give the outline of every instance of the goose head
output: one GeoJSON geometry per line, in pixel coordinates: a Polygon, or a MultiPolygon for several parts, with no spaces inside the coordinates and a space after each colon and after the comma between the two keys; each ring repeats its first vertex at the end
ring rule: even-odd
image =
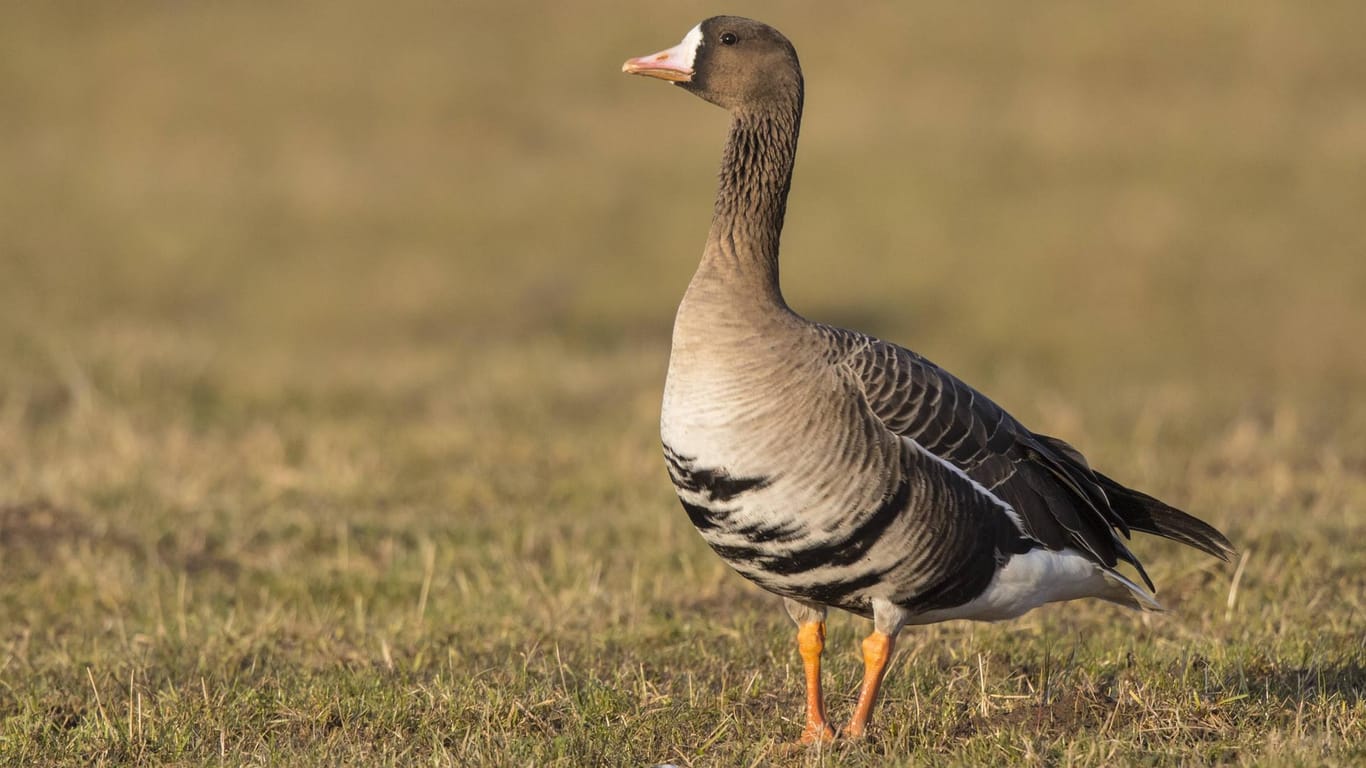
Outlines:
{"type": "Polygon", "coordinates": [[[795,49],[785,36],[770,26],[750,19],[732,16],[716,16],[703,21],[687,33],[679,44],[657,53],[627,60],[621,71],[670,81],[708,101],[733,112],[748,108],[776,107],[801,101],[802,76],[795,49]]]}

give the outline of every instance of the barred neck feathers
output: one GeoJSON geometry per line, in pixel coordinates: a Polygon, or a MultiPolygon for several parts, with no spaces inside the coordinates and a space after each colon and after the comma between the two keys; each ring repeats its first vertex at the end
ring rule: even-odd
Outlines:
{"type": "Polygon", "coordinates": [[[788,99],[736,110],[724,152],[712,224],[697,279],[698,287],[730,294],[737,292],[771,305],[784,306],[779,284],[779,246],[797,146],[802,102],[800,75],[788,99]]]}

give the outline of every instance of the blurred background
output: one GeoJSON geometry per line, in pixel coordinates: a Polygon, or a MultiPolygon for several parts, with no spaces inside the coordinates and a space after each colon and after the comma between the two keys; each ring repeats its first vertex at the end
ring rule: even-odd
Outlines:
{"type": "MultiPolygon", "coordinates": [[[[784,243],[784,293],[799,313],[903,342],[960,375],[1036,428],[1071,440],[1109,473],[1201,514],[1253,555],[1242,589],[1255,649],[1316,647],[1277,628],[1313,625],[1359,651],[1364,577],[1341,542],[1359,540],[1366,522],[1366,51],[1360,2],[902,3],[350,2],[11,3],[0,26],[0,612],[6,658],[0,680],[25,703],[0,699],[0,715],[33,712],[33,724],[94,710],[89,690],[200,691],[243,685],[243,712],[262,677],[353,664],[408,668],[428,685],[434,658],[499,666],[545,632],[604,681],[617,665],[600,638],[643,649],[683,620],[765,628],[775,658],[790,656],[786,618],[709,554],[677,509],[658,454],[657,419],[673,312],[704,244],[727,115],[665,83],[619,74],[622,60],[672,46],[703,17],[730,11],[769,21],[794,40],[806,72],[807,107],[784,243]]],[[[1207,601],[1186,617],[1224,615],[1224,590],[1200,580],[1197,557],[1168,548],[1152,570],[1168,598],[1207,601]]],[[[538,701],[566,678],[563,665],[514,695],[538,701]]],[[[292,727],[296,702],[241,733],[292,727]]],[[[480,707],[511,689],[497,680],[467,696],[480,707]]],[[[1052,621],[1112,621],[1089,607],[1052,621]]],[[[209,714],[179,713],[191,740],[209,714]]],[[[766,681],[774,702],[797,689],[766,681]]]]}
{"type": "MultiPolygon", "coordinates": [[[[7,11],[0,44],[0,500],[48,499],[136,520],[130,494],[175,520],[215,492],[363,492],[366,498],[431,498],[459,517],[621,479],[581,472],[596,456],[656,476],[654,422],[672,314],[704,241],[726,115],[675,88],[619,74],[622,59],[667,47],[715,7],[701,3],[253,3],[26,4],[7,11]]],[[[785,242],[784,278],[789,303],[808,316],[877,333],[921,351],[993,395],[1032,424],[1132,464],[1131,442],[1162,445],[1179,467],[1212,436],[1251,446],[1278,428],[1359,468],[1366,378],[1366,224],[1366,57],[1358,3],[1209,5],[1164,1],[1116,8],[1081,2],[885,4],[854,10],[826,3],[753,3],[734,9],[775,23],[795,41],[806,69],[808,106],[785,242]]]]}
{"type": "MultiPolygon", "coordinates": [[[[0,374],[9,408],[38,396],[63,366],[115,403],[148,386],[226,399],[291,387],[380,387],[410,365],[459,388],[487,375],[488,356],[533,357],[555,346],[642,347],[642,385],[659,377],[672,310],[703,242],[726,115],[672,88],[618,74],[620,59],[670,45],[714,6],[702,3],[318,3],[31,5],[10,10],[0,35],[0,155],[7,180],[0,188],[0,374]]],[[[1290,402],[1305,408],[1341,406],[1366,369],[1359,341],[1366,310],[1366,52],[1354,39],[1361,12],[1354,2],[1316,4],[1312,10],[1254,1],[1233,9],[1164,1],[1115,10],[1082,3],[889,4],[855,11],[822,3],[752,3],[736,10],[774,22],[796,42],[807,72],[808,106],[784,255],[788,300],[805,314],[896,337],[1025,408],[1040,390],[1080,404],[1162,386],[1231,410],[1290,402]]]]}

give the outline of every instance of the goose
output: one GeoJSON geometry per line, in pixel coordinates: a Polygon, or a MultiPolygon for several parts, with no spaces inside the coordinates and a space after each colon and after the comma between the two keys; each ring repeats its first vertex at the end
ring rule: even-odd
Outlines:
{"type": "Polygon", "coordinates": [[[685,512],[710,548],[740,575],[780,597],[795,624],[806,689],[803,743],[835,740],[821,690],[826,611],[834,607],[872,620],[872,631],[861,644],[865,672],[852,715],[839,737],[865,737],[898,633],[906,626],[954,620],[998,621],[1015,617],[1046,603],[1092,597],[1140,610],[1161,611],[1151,579],[1126,542],[1135,531],[1175,540],[1227,561],[1235,552],[1228,539],[1211,525],[1094,470],[1079,451],[1060,439],[1031,431],[990,399],[920,354],[871,336],[807,320],[788,307],[779,286],[779,248],[803,108],[803,76],[794,47],[780,32],[762,22],[721,15],[698,23],[675,47],[624,62],[623,72],[667,81],[732,113],[710,228],[699,265],[677,310],[661,412],[661,435],[666,468],[685,512]],[[1119,571],[1120,561],[1133,567],[1142,585],[1119,571]]]}

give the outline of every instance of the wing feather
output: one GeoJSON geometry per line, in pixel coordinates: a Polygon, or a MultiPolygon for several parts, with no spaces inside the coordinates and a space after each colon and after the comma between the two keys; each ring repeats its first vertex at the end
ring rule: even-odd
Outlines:
{"type": "Polygon", "coordinates": [[[1060,439],[1031,432],[996,403],[924,357],[901,347],[850,331],[822,326],[839,361],[848,367],[860,385],[872,411],[889,431],[911,440],[926,451],[951,464],[992,495],[1009,505],[1025,536],[1051,549],[1075,548],[1109,569],[1120,560],[1133,564],[1150,589],[1153,584],[1122,538],[1130,536],[1130,527],[1107,495],[1108,478],[1100,479],[1080,452],[1060,439]]]}

